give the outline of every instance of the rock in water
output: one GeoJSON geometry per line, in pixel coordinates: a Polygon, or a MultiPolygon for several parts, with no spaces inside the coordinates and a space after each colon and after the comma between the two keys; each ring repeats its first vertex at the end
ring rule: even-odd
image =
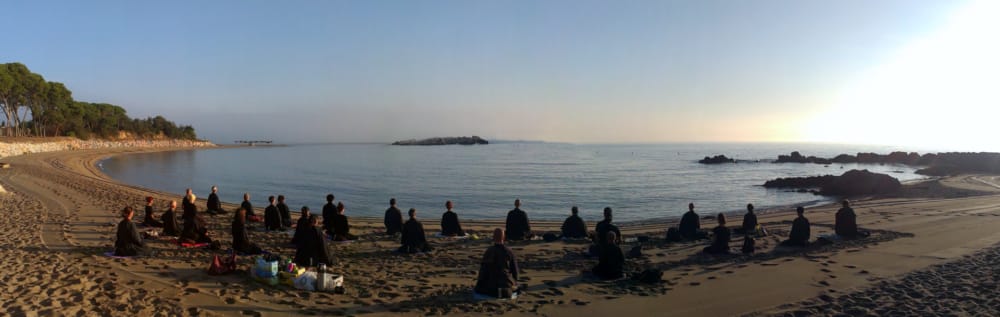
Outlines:
{"type": "Polygon", "coordinates": [[[718,156],[710,157],[707,156],[703,159],[698,161],[698,163],[705,164],[715,164],[732,163],[736,163],[736,159],[729,158],[724,155],[716,155],[718,156]]]}
{"type": "Polygon", "coordinates": [[[464,145],[487,144],[490,142],[477,136],[473,136],[471,137],[438,137],[419,140],[412,139],[393,142],[392,145],[448,145],[455,144],[464,145]]]}
{"type": "Polygon", "coordinates": [[[818,193],[822,195],[851,196],[860,195],[883,194],[892,193],[898,191],[902,186],[898,180],[886,174],[874,173],[867,170],[851,170],[839,176],[826,175],[822,176],[783,178],[767,181],[763,187],[772,188],[796,188],[800,189],[809,188],[819,188],[818,193]]]}

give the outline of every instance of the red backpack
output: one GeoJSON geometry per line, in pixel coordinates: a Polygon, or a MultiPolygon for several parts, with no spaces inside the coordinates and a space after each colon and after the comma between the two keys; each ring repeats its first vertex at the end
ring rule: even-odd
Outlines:
{"type": "Polygon", "coordinates": [[[231,252],[229,256],[227,256],[223,259],[216,254],[211,262],[210,266],[207,271],[209,275],[223,275],[231,272],[236,270],[236,256],[235,252],[231,252]]]}

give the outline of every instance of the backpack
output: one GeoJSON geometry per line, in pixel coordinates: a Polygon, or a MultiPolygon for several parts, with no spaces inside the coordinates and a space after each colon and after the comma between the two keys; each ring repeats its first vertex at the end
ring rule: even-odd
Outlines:
{"type": "Polygon", "coordinates": [[[642,251],[642,245],[638,245],[634,247],[629,251],[628,256],[630,258],[638,258],[643,256],[642,251]]]}
{"type": "Polygon", "coordinates": [[[673,227],[672,227],[667,230],[666,235],[666,240],[672,242],[679,242],[683,240],[678,229],[673,227]]]}
{"type": "Polygon", "coordinates": [[[543,240],[546,242],[552,242],[558,240],[559,238],[558,236],[552,233],[545,233],[543,236],[543,240]]]}
{"type": "Polygon", "coordinates": [[[743,242],[742,251],[745,255],[746,254],[754,253],[755,249],[755,239],[748,235],[746,235],[743,242]]]}
{"type": "Polygon", "coordinates": [[[209,267],[207,271],[209,275],[223,275],[231,272],[236,270],[236,257],[235,252],[231,252],[229,256],[225,257],[224,259],[219,257],[218,255],[214,255],[209,267]]]}
{"type": "Polygon", "coordinates": [[[639,282],[651,284],[660,283],[662,280],[662,271],[657,269],[647,269],[634,276],[634,279],[639,281],[639,282]]]}

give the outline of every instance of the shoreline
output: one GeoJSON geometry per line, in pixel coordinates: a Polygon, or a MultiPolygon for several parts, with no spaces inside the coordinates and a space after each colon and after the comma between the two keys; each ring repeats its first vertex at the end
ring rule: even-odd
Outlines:
{"type": "MultiPolygon", "coordinates": [[[[0,170],[0,184],[14,195],[0,195],[0,211],[13,215],[0,223],[21,229],[2,234],[0,249],[3,264],[70,272],[64,275],[4,273],[18,291],[4,292],[2,312],[12,313],[50,310],[65,314],[92,310],[104,315],[149,315],[164,311],[171,315],[238,315],[247,310],[266,315],[335,314],[495,314],[568,316],[601,313],[728,315],[787,311],[788,306],[831,292],[842,293],[957,259],[1000,243],[1000,235],[993,229],[1000,224],[997,178],[971,175],[930,181],[916,185],[931,194],[926,197],[886,197],[858,201],[859,224],[864,228],[909,234],[874,243],[783,256],[773,249],[781,237],[773,236],[758,240],[761,256],[709,260],[694,254],[701,244],[653,244],[644,246],[645,258],[630,260],[629,269],[666,265],[663,284],[653,286],[580,280],[578,272],[595,262],[579,255],[586,245],[534,241],[511,243],[522,263],[529,292],[516,302],[474,302],[465,293],[474,282],[478,259],[488,242],[427,238],[437,250],[425,256],[402,256],[389,251],[399,242],[371,233],[381,227],[381,219],[350,217],[361,242],[334,245],[335,268],[346,275],[348,294],[337,295],[263,286],[242,276],[209,277],[203,271],[213,251],[200,249],[175,249],[156,241],[149,242],[160,254],[140,261],[110,259],[99,254],[113,244],[115,213],[123,202],[138,206],[142,196],[155,196],[158,208],[165,199],[179,199],[180,194],[166,193],[118,182],[103,174],[94,164],[103,156],[134,153],[143,149],[103,149],[40,153],[4,159],[15,163],[11,169],[0,170]],[[95,301],[72,304],[74,295],[95,301]],[[54,298],[60,305],[43,305],[44,298],[54,298]],[[42,295],[49,287],[66,290],[42,295]],[[47,221],[40,223],[29,220],[39,215],[47,221]]],[[[626,236],[645,234],[658,239],[670,220],[620,224],[626,236]]],[[[808,216],[814,224],[814,237],[828,231],[834,209],[827,205],[809,208],[808,216]]],[[[250,236],[265,248],[287,256],[291,250],[283,246],[286,237],[255,231],[250,236]]],[[[759,213],[760,222],[777,234],[785,231],[791,212],[759,213]]],[[[230,216],[206,217],[212,236],[228,246],[230,216]]],[[[485,231],[503,221],[463,220],[466,230],[485,231]]],[[[437,229],[436,213],[419,214],[430,234],[437,229]]],[[[532,222],[535,230],[556,231],[561,222],[532,222]]],[[[702,220],[706,229],[715,223],[702,220]]],[[[738,250],[739,240],[730,244],[738,250]]],[[[181,150],[164,148],[150,151],[181,150]]]]}

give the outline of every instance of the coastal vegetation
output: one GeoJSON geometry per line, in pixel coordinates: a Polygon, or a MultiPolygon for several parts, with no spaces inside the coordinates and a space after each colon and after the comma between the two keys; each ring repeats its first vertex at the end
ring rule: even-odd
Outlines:
{"type": "Polygon", "coordinates": [[[161,116],[149,117],[144,119],[130,118],[123,107],[106,103],[93,103],[74,100],[71,91],[63,84],[59,82],[46,81],[42,75],[30,71],[24,64],[16,63],[0,64],[0,110],[3,114],[0,123],[0,136],[69,136],[83,139],[96,138],[110,139],[139,138],[196,139],[196,134],[192,126],[179,126],[161,116]]]}
{"type": "Polygon", "coordinates": [[[471,137],[437,137],[420,140],[412,139],[393,142],[392,145],[449,145],[453,144],[466,145],[485,144],[489,144],[488,141],[477,136],[473,136],[471,137]]]}

